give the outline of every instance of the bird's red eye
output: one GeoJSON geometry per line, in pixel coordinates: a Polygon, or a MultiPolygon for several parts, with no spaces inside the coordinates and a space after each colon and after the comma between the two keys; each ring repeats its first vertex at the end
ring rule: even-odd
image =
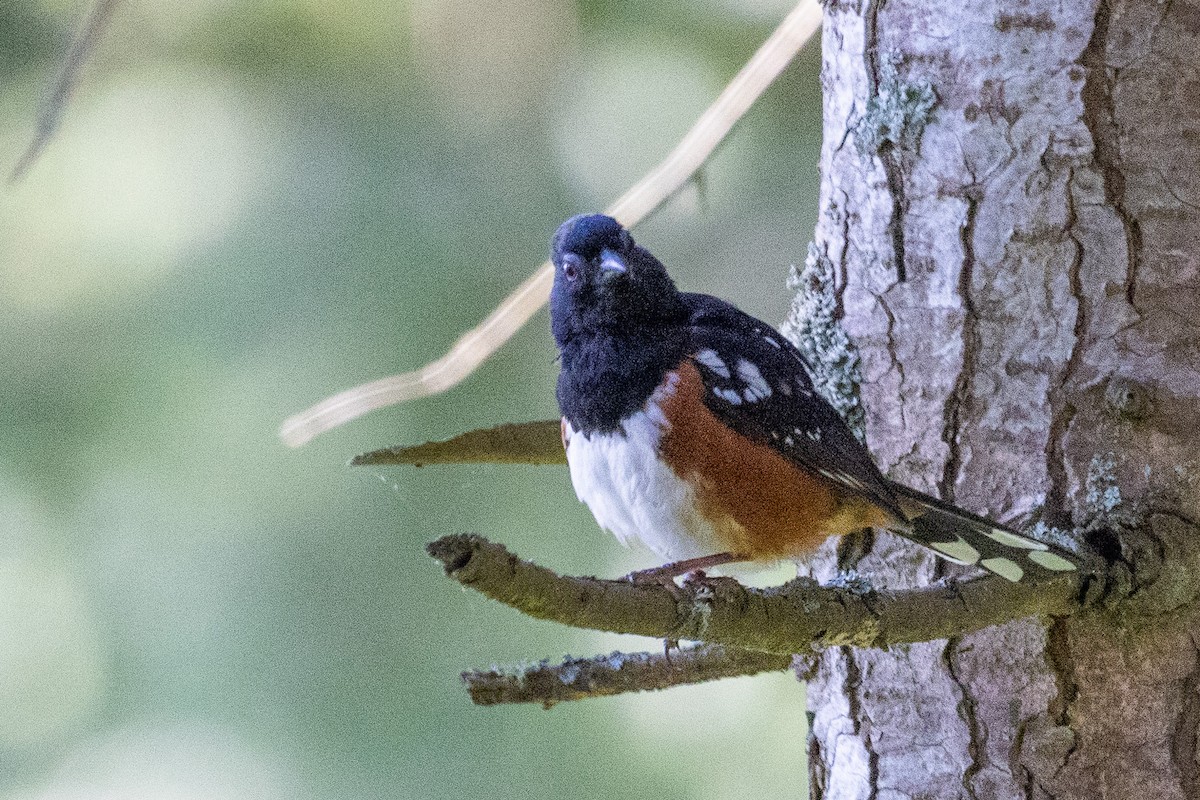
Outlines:
{"type": "Polygon", "coordinates": [[[571,254],[567,254],[563,259],[562,268],[564,276],[570,281],[574,281],[577,277],[579,273],[579,258],[571,254]]]}

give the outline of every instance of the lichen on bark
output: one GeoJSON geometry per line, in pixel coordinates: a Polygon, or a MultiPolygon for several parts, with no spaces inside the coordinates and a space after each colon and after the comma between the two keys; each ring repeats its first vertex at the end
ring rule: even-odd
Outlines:
{"type": "Polygon", "coordinates": [[[810,243],[803,267],[792,266],[787,287],[795,293],[789,314],[780,331],[794,343],[804,357],[815,388],[841,415],[859,438],[863,438],[865,419],[858,388],[862,378],[860,359],[855,345],[841,325],[835,266],[814,243],[810,243]]]}

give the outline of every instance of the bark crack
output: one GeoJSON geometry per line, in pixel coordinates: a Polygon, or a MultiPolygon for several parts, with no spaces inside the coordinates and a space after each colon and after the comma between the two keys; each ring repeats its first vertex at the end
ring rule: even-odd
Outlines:
{"type": "Polygon", "coordinates": [[[902,428],[907,429],[907,419],[905,413],[905,393],[906,377],[904,364],[897,351],[895,333],[897,319],[887,301],[885,294],[877,294],[877,300],[885,316],[887,321],[885,346],[893,367],[897,373],[899,381],[897,392],[898,409],[902,428]]]}
{"type": "Polygon", "coordinates": [[[1091,38],[1081,54],[1079,62],[1086,70],[1081,94],[1083,121],[1093,138],[1095,163],[1102,176],[1106,201],[1114,210],[1123,226],[1127,252],[1127,260],[1124,286],[1126,301],[1135,308],[1135,297],[1143,245],[1143,237],[1139,221],[1126,207],[1126,181],[1120,143],[1121,132],[1117,119],[1113,91],[1120,77],[1120,69],[1107,64],[1106,55],[1113,0],[1099,0],[1091,38]]]}
{"type": "Polygon", "coordinates": [[[1084,254],[1083,243],[1076,233],[1078,218],[1074,194],[1074,169],[1068,172],[1066,184],[1067,217],[1065,230],[1066,236],[1074,244],[1074,256],[1068,268],[1068,286],[1076,305],[1073,327],[1073,340],[1067,360],[1057,380],[1051,381],[1047,396],[1051,419],[1047,439],[1047,473],[1049,480],[1047,495],[1045,520],[1048,524],[1067,527],[1071,524],[1067,501],[1067,488],[1068,482],[1066,465],[1065,438],[1076,412],[1076,407],[1069,397],[1068,388],[1081,360],[1088,324],[1088,309],[1081,276],[1084,254]]]}
{"type": "Polygon", "coordinates": [[[807,715],[808,719],[808,738],[807,757],[809,784],[809,800],[824,800],[826,794],[827,770],[820,739],[814,732],[815,714],[810,711],[807,715]]]}
{"type": "Polygon", "coordinates": [[[957,636],[949,638],[942,656],[948,674],[958,689],[960,696],[957,710],[966,725],[968,734],[967,747],[970,764],[962,775],[961,780],[967,799],[979,800],[972,784],[975,776],[984,768],[982,756],[986,751],[986,732],[981,725],[977,715],[977,703],[971,692],[969,682],[960,676],[957,658],[963,639],[957,636]]]}
{"type": "MultiPolygon", "coordinates": [[[[850,197],[846,191],[842,189],[841,220],[841,245],[835,278],[834,300],[835,306],[835,318],[840,324],[845,318],[845,310],[844,299],[849,283],[849,255],[850,244],[852,240],[850,226],[850,197]]],[[[828,255],[828,243],[825,250],[828,255]]]]}
{"type": "Polygon", "coordinates": [[[1057,693],[1047,710],[1058,726],[1070,727],[1071,708],[1078,696],[1079,689],[1074,658],[1071,648],[1069,624],[1067,618],[1055,618],[1047,631],[1046,657],[1048,666],[1056,681],[1057,693]]]}
{"type": "Polygon", "coordinates": [[[879,757],[870,740],[869,732],[865,731],[865,721],[861,698],[862,676],[853,648],[847,646],[841,648],[841,655],[846,661],[845,683],[843,691],[848,700],[848,714],[853,725],[853,732],[859,739],[867,755],[869,793],[866,800],[877,800],[879,786],[879,757]]]}
{"type": "MultiPolygon", "coordinates": [[[[892,201],[891,213],[887,228],[892,244],[897,278],[898,282],[906,282],[906,263],[905,218],[908,206],[906,197],[903,171],[899,156],[899,147],[893,142],[885,140],[880,143],[876,154],[883,168],[888,191],[892,201]]],[[[878,14],[887,0],[868,0],[864,9],[864,61],[869,93],[868,104],[879,99],[882,81],[880,62],[880,44],[877,32],[878,14]]]]}
{"type": "Polygon", "coordinates": [[[1200,797],[1200,764],[1197,760],[1200,741],[1200,648],[1193,637],[1192,644],[1195,651],[1196,661],[1191,672],[1184,678],[1181,688],[1180,708],[1175,728],[1171,738],[1171,752],[1174,765],[1179,775],[1180,783],[1185,797],[1200,797]]]}
{"type": "Polygon", "coordinates": [[[977,310],[972,295],[975,260],[974,240],[980,197],[979,186],[966,187],[966,214],[960,233],[963,255],[958,284],[958,290],[964,313],[961,332],[962,340],[962,359],[953,390],[947,398],[944,409],[942,439],[949,448],[938,489],[942,497],[953,502],[955,486],[961,467],[960,432],[972,387],[979,341],[977,310]]]}
{"type": "Polygon", "coordinates": [[[1020,761],[1030,720],[1022,719],[1017,724],[1009,754],[1009,768],[1014,781],[1019,781],[1020,789],[1025,800],[1033,800],[1036,783],[1034,776],[1031,770],[1020,761]]]}
{"type": "MultiPolygon", "coordinates": [[[[1044,651],[1048,668],[1055,681],[1057,691],[1047,708],[1047,713],[1057,726],[1068,728],[1074,733],[1075,729],[1071,720],[1073,706],[1080,693],[1077,669],[1070,638],[1070,621],[1064,617],[1054,617],[1047,631],[1044,651]]],[[[1078,736],[1073,736],[1055,771],[1055,776],[1070,762],[1079,746],[1078,736]]],[[[1030,780],[1040,793],[1049,798],[1056,798],[1058,794],[1045,785],[1042,780],[1031,775],[1030,780]]]]}
{"type": "Polygon", "coordinates": [[[893,248],[897,281],[902,283],[906,281],[906,261],[905,218],[907,207],[902,170],[895,155],[895,146],[886,142],[879,151],[879,157],[883,165],[887,181],[887,186],[892,198],[892,211],[888,226],[893,248]]]}

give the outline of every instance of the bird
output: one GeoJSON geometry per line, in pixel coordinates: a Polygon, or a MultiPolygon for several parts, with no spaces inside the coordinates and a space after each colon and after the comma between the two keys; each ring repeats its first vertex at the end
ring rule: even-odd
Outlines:
{"type": "Polygon", "coordinates": [[[980,567],[1010,581],[1030,580],[1081,569],[1076,555],[885,477],[843,418],[815,388],[808,363],[795,346],[772,326],[711,295],[679,291],[664,266],[613,217],[586,213],[563,221],[551,240],[554,275],[550,299],[551,331],[561,359],[555,394],[561,411],[561,432],[574,491],[600,525],[624,543],[640,541],[667,563],[631,574],[635,580],[666,582],[728,562],[770,562],[805,557],[829,538],[870,528],[890,530],[955,563],[980,567]]]}

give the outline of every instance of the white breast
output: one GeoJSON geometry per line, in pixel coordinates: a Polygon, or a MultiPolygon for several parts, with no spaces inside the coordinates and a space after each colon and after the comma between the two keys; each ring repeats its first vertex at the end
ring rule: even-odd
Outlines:
{"type": "Polygon", "coordinates": [[[710,523],[696,511],[694,489],[659,459],[658,446],[669,425],[659,406],[660,401],[674,392],[676,375],[654,393],[643,408],[624,423],[623,431],[585,435],[568,428],[566,452],[573,484],[578,498],[589,507],[600,526],[614,534],[623,544],[637,539],[665,559],[676,560],[713,554],[723,550],[710,523]]]}

